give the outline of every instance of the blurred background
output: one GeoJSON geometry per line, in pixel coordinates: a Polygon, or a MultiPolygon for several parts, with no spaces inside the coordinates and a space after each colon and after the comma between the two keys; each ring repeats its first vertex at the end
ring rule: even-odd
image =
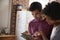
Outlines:
{"type": "MultiPolygon", "coordinates": [[[[0,0],[0,36],[2,36],[4,34],[5,36],[4,37],[7,36],[7,37],[12,37],[12,40],[15,40],[16,37],[16,40],[26,40],[25,39],[21,37],[21,33],[23,33],[23,32],[28,31],[28,25],[31,20],[35,18],[32,16],[30,11],[28,11],[28,9],[30,5],[32,2],[37,1],[37,2],[40,2],[42,4],[42,10],[45,7],[48,2],[57,1],[57,2],[60,2],[60,0],[0,0]],[[5,35],[8,34],[9,36],[5,35]],[[4,30],[4,31],[3,30],[4,30]],[[2,32],[3,31],[3,32],[2,32]],[[13,36],[13,37],[12,37],[13,36]]],[[[1,38],[0,39],[1,39],[1,38]]],[[[6,40],[7,40],[7,39],[6,40]]]]}

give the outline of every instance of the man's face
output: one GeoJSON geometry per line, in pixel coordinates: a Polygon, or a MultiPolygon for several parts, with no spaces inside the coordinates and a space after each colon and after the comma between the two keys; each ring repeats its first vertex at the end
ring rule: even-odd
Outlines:
{"type": "Polygon", "coordinates": [[[41,17],[41,12],[40,12],[37,10],[33,11],[32,10],[32,14],[34,18],[39,20],[41,17]]]}

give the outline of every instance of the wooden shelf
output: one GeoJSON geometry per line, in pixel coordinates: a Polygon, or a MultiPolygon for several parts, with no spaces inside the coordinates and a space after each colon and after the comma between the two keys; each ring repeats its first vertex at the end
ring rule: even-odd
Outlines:
{"type": "Polygon", "coordinates": [[[13,35],[0,35],[0,40],[15,40],[15,37],[17,36],[13,35]]]}

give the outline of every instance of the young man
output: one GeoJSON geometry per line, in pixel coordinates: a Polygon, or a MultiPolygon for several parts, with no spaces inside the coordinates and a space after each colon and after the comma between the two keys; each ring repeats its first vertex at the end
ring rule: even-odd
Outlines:
{"type": "MultiPolygon", "coordinates": [[[[43,10],[43,12],[46,16],[46,20],[49,24],[53,24],[54,25],[53,28],[50,38],[50,40],[60,40],[60,3],[56,2],[52,2],[48,4],[43,10]]],[[[44,34],[43,33],[43,35],[44,35],[44,34]]],[[[46,36],[45,37],[46,39],[46,36]]]]}
{"type": "Polygon", "coordinates": [[[29,25],[28,29],[30,34],[34,37],[35,37],[36,40],[43,40],[42,35],[41,37],[40,31],[43,31],[45,35],[49,38],[52,28],[52,26],[48,24],[45,20],[46,19],[42,19],[41,15],[42,5],[38,2],[33,2],[30,6],[29,10],[31,11],[33,16],[34,16],[35,19],[32,20],[29,24],[29,25]]]}

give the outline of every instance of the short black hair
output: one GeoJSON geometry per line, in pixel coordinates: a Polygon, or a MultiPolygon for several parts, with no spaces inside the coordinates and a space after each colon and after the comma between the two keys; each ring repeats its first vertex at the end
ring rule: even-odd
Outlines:
{"type": "Polygon", "coordinates": [[[45,5],[47,6],[43,9],[43,13],[48,16],[53,20],[60,20],[60,3],[54,1],[50,3],[47,4],[49,5],[45,5]]]}
{"type": "Polygon", "coordinates": [[[42,10],[42,6],[41,3],[37,2],[33,2],[33,4],[32,2],[29,8],[29,11],[33,11],[36,10],[41,11],[42,10]]]}

